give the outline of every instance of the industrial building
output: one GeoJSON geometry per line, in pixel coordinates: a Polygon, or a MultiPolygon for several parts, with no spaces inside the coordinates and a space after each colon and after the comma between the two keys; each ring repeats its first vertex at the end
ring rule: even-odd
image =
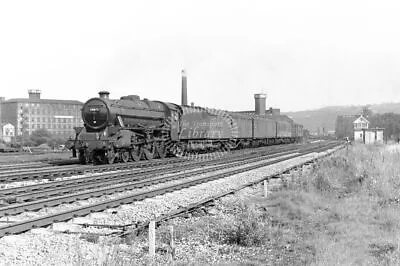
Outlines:
{"type": "Polygon", "coordinates": [[[0,99],[0,123],[4,125],[9,123],[15,127],[15,135],[20,136],[24,134],[30,134],[38,129],[46,129],[56,138],[64,139],[74,135],[74,127],[83,125],[83,122],[81,118],[81,108],[83,103],[79,101],[71,100],[41,99],[41,90],[28,90],[29,98],[19,98],[4,100],[4,98],[0,99]]]}

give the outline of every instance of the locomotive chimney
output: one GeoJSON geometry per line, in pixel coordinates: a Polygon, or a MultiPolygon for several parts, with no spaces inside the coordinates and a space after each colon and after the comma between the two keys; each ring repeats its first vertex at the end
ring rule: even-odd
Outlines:
{"type": "Polygon", "coordinates": [[[255,101],[255,114],[258,115],[265,115],[266,107],[266,94],[262,93],[259,93],[254,95],[255,101]]]}
{"type": "Polygon", "coordinates": [[[187,105],[187,82],[186,71],[183,69],[181,73],[182,73],[182,84],[181,101],[181,105],[187,105]]]}
{"type": "Polygon", "coordinates": [[[109,99],[109,94],[111,94],[107,91],[100,91],[99,93],[99,97],[105,99],[109,99]]]}

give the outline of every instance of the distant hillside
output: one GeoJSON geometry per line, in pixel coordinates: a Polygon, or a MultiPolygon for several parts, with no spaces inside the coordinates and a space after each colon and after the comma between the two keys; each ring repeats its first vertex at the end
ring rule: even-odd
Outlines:
{"type": "MultiPolygon", "coordinates": [[[[331,106],[313,110],[300,111],[296,112],[291,112],[283,113],[292,118],[298,123],[302,124],[308,129],[312,132],[318,132],[318,128],[322,133],[322,128],[325,128],[326,131],[335,131],[335,122],[338,115],[351,115],[360,114],[364,106],[359,106],[331,106]]],[[[373,113],[400,113],[400,103],[384,103],[380,104],[374,104],[369,106],[373,113]]]]}

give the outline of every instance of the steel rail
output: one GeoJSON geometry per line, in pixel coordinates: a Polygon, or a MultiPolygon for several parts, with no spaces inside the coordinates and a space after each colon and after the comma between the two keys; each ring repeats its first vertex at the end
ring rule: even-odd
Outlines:
{"type": "MultiPolygon", "coordinates": [[[[42,184],[34,185],[37,187],[42,187],[42,189],[36,189],[32,192],[16,194],[13,188],[5,190],[7,191],[0,190],[0,194],[5,192],[10,196],[6,197],[2,194],[0,199],[4,199],[7,203],[30,201],[46,198],[53,196],[62,195],[85,189],[85,190],[101,188],[117,184],[121,185],[148,178],[154,177],[154,174],[161,175],[165,175],[177,172],[178,171],[187,171],[201,167],[204,163],[200,164],[189,164],[181,166],[178,170],[175,166],[166,167],[159,169],[144,169],[139,173],[130,171],[128,172],[122,172],[97,176],[89,182],[86,178],[80,178],[82,182],[68,182],[69,186],[61,186],[45,189],[44,190],[42,184]],[[163,170],[162,174],[157,171],[163,170]]],[[[216,162],[207,166],[208,168],[191,172],[192,175],[198,173],[198,174],[210,172],[230,167],[234,167],[267,159],[280,156],[296,153],[291,151],[290,152],[280,153],[269,155],[255,157],[247,159],[236,159],[232,161],[224,162],[216,162]],[[212,165],[218,165],[213,167],[212,165]]],[[[24,189],[24,187],[19,187],[18,190],[24,189]]],[[[43,185],[47,185],[50,183],[45,183],[43,185]]],[[[61,181],[65,184],[66,181],[61,181]]],[[[74,181],[73,179],[67,181],[74,181]]]]}
{"type": "MultiPolygon", "coordinates": [[[[137,162],[133,162],[124,164],[120,164],[106,165],[96,166],[82,165],[78,169],[74,166],[68,166],[68,171],[64,172],[60,172],[60,168],[52,168],[52,171],[41,171],[33,170],[36,172],[28,171],[26,172],[12,173],[12,175],[2,175],[0,172],[0,182],[6,180],[2,180],[2,176],[9,182],[13,181],[22,180],[32,180],[40,177],[44,178],[50,176],[54,178],[62,176],[65,177],[75,174],[80,174],[95,173],[107,171],[124,170],[134,169],[155,166],[175,164],[180,163],[184,163],[192,160],[185,158],[170,158],[172,159],[149,161],[137,162]],[[43,175],[42,173],[46,173],[43,175]]],[[[234,154],[222,157],[216,158],[211,158],[206,160],[202,160],[202,162],[209,162],[214,161],[223,160],[227,158],[237,158],[244,155],[240,154],[234,154]]],[[[290,147],[280,147],[272,150],[268,150],[260,151],[264,154],[270,154],[274,152],[290,150],[298,146],[292,146],[290,147]]],[[[245,156],[249,156],[252,154],[257,154],[255,151],[250,153],[246,153],[245,156]]]]}
{"type": "Polygon", "coordinates": [[[69,166],[71,165],[65,166],[45,165],[39,165],[36,167],[21,167],[20,169],[18,165],[14,167],[18,169],[11,169],[11,168],[4,170],[0,169],[0,176],[12,176],[20,174],[24,174],[26,173],[31,174],[35,172],[44,173],[48,172],[49,170],[52,171],[52,170],[61,171],[65,169],[67,170],[76,168],[76,166],[69,166]]]}
{"type": "MultiPolygon", "coordinates": [[[[53,207],[65,203],[70,203],[79,200],[83,200],[94,197],[98,197],[124,191],[143,187],[175,180],[186,178],[197,175],[203,174],[221,169],[220,165],[209,169],[201,169],[196,171],[192,171],[188,173],[183,173],[171,176],[163,177],[158,177],[121,185],[104,188],[103,184],[100,189],[89,191],[84,191],[72,194],[25,202],[26,203],[19,203],[6,206],[0,208],[0,217],[19,214],[26,211],[35,211],[45,207],[53,207]]],[[[265,166],[300,156],[297,154],[292,156],[291,156],[261,164],[261,165],[265,166]]],[[[239,165],[248,164],[246,161],[241,163],[236,163],[239,165]]],[[[226,166],[230,168],[235,166],[226,166]]]]}
{"type": "Polygon", "coordinates": [[[253,160],[257,161],[262,158],[266,159],[274,155],[282,156],[299,151],[299,149],[283,152],[278,151],[266,154],[250,154],[245,157],[237,158],[223,158],[223,160],[203,162],[205,161],[196,161],[186,162],[180,165],[178,170],[175,165],[167,165],[156,168],[148,168],[129,170],[125,172],[112,173],[86,177],[77,178],[60,181],[56,181],[32,185],[9,188],[0,190],[0,198],[7,202],[17,202],[29,200],[29,195],[31,195],[32,199],[44,197],[41,195],[51,195],[64,194],[70,192],[75,188],[80,190],[90,188],[95,188],[106,184],[110,185],[113,183],[130,182],[145,178],[152,173],[156,173],[160,175],[159,171],[166,171],[161,174],[168,174],[178,171],[188,170],[200,167],[224,164],[229,164],[237,161],[248,160],[253,160]],[[103,181],[105,183],[98,184],[103,181]]]}
{"type": "MultiPolygon", "coordinates": [[[[80,177],[72,179],[65,180],[59,181],[53,181],[51,182],[32,185],[20,186],[7,189],[0,189],[0,197],[16,193],[46,189],[47,188],[58,187],[70,183],[77,183],[83,182],[87,180],[91,181],[91,179],[96,180],[102,177],[107,178],[108,175],[112,176],[116,176],[118,174],[104,174],[104,176],[94,176],[80,177]]],[[[193,160],[184,160],[182,165],[180,160],[173,163],[180,163],[179,167],[191,164],[202,166],[206,164],[212,163],[213,164],[222,163],[226,160],[232,161],[234,160],[238,160],[239,157],[222,157],[217,160],[214,159],[212,160],[197,161],[193,160]]],[[[129,171],[134,171],[138,174],[158,170],[162,170],[172,168],[177,166],[174,164],[168,164],[164,165],[161,165],[161,167],[152,169],[150,168],[128,168],[129,171]]],[[[274,151],[260,155],[265,156],[283,151],[274,151]]],[[[246,157],[251,157],[255,154],[250,154],[246,157]]],[[[293,150],[294,153],[297,149],[293,150]]]]}
{"type": "Polygon", "coordinates": [[[72,165],[58,167],[56,166],[50,168],[52,169],[37,169],[28,171],[24,171],[12,173],[6,173],[4,174],[0,173],[0,183],[29,180],[51,178],[61,177],[65,177],[79,174],[94,173],[108,171],[122,170],[135,168],[139,168],[149,166],[154,166],[171,163],[171,162],[176,163],[187,161],[187,159],[177,158],[173,158],[173,160],[169,159],[163,160],[157,160],[138,162],[121,163],[108,165],[72,165]]]}
{"type": "MultiPolygon", "coordinates": [[[[147,178],[151,178],[155,172],[159,175],[161,174],[156,171],[164,170],[163,175],[173,173],[178,171],[174,166],[161,169],[142,170],[142,172],[133,177],[131,172],[122,172],[92,177],[91,183],[82,185],[82,183],[78,182],[74,179],[63,181],[60,183],[68,182],[69,187],[56,187],[52,186],[51,182],[42,184],[34,185],[27,189],[24,186],[22,187],[13,188],[2,190],[2,194],[20,193],[16,195],[6,197],[3,195],[3,202],[11,204],[0,209],[0,216],[2,210],[16,206],[20,203],[26,201],[33,202],[53,196],[58,196],[86,189],[96,189],[100,188],[104,190],[104,186],[111,186],[117,183],[120,185],[108,189],[117,189],[116,192],[143,186],[138,180],[142,181],[147,178]],[[50,185],[47,190],[43,188],[38,191],[41,186],[47,186],[50,185]],[[128,185],[128,183],[132,186],[130,188],[120,189],[128,185]],[[23,193],[32,189],[36,189],[34,191],[23,194],[23,193]]],[[[245,158],[237,158],[233,160],[213,162],[214,163],[208,165],[209,168],[198,170],[192,173],[192,175],[206,173],[230,167],[236,167],[245,164],[257,162],[275,157],[288,155],[299,150],[277,153],[269,155],[245,158]],[[212,168],[211,165],[218,165],[212,168]],[[238,161],[240,163],[234,163],[238,161]]],[[[197,168],[204,165],[203,161],[199,164],[186,164],[184,169],[179,169],[179,171],[184,171],[197,168]]],[[[80,194],[86,193],[94,195],[95,191],[88,192],[80,192],[80,194]]],[[[302,151],[304,152],[314,147],[310,147],[302,151]]],[[[84,177],[80,181],[86,181],[84,177]]],[[[158,183],[164,182],[159,179],[158,183]]],[[[53,182],[57,184],[61,182],[53,182]]]]}
{"type": "Polygon", "coordinates": [[[74,164],[77,164],[79,161],[75,159],[64,159],[66,160],[61,160],[41,161],[36,162],[16,163],[13,164],[7,163],[0,164],[0,173],[2,174],[6,172],[13,171],[20,171],[24,170],[25,171],[28,169],[33,169],[49,167],[62,166],[74,164]]]}
{"type": "Polygon", "coordinates": [[[46,163],[42,162],[33,162],[31,163],[21,163],[9,164],[11,163],[4,164],[0,164],[0,171],[2,172],[15,169],[34,168],[39,168],[45,166],[50,166],[46,163]]]}
{"type": "MultiPolygon", "coordinates": [[[[126,204],[152,197],[199,184],[222,178],[236,174],[241,173],[282,161],[290,159],[290,156],[288,158],[277,160],[263,164],[259,164],[246,167],[218,174],[212,175],[206,177],[198,178],[177,184],[164,186],[150,191],[137,193],[132,194],[114,199],[109,200],[62,212],[41,217],[30,220],[18,222],[2,227],[0,227],[0,237],[9,234],[23,232],[35,227],[44,226],[51,224],[55,222],[67,220],[79,216],[83,216],[92,212],[96,212],[104,210],[108,208],[116,207],[122,204],[126,204]]],[[[318,152],[332,148],[332,144],[328,146],[315,148],[314,151],[310,151],[306,153],[318,152]]],[[[293,157],[299,157],[305,154],[299,155],[293,157]]]]}
{"type": "Polygon", "coordinates": [[[192,161],[181,164],[178,170],[175,165],[168,165],[153,169],[146,168],[146,169],[133,170],[137,172],[132,173],[132,170],[128,172],[105,174],[94,176],[77,178],[65,180],[11,188],[0,190],[0,199],[5,203],[13,203],[37,199],[47,197],[51,195],[60,195],[78,190],[87,189],[91,189],[105,185],[112,185],[113,183],[130,182],[136,181],[148,177],[149,173],[154,173],[161,174],[157,171],[163,170],[163,174],[173,173],[179,171],[188,170],[200,167],[225,164],[229,164],[238,161],[248,160],[247,163],[261,160],[263,156],[265,160],[273,155],[278,156],[282,156],[299,151],[300,149],[285,151],[287,152],[277,151],[260,154],[248,154],[244,157],[230,157],[222,158],[222,160],[202,161],[192,161]],[[99,182],[104,182],[100,186],[99,182]]]}
{"type": "Polygon", "coordinates": [[[43,162],[19,162],[13,163],[7,162],[4,162],[0,163],[0,169],[2,169],[4,167],[11,167],[16,165],[25,166],[32,166],[44,164],[43,162]]]}
{"type": "Polygon", "coordinates": [[[48,169],[40,169],[28,170],[22,169],[21,171],[17,171],[8,173],[0,173],[0,183],[29,180],[51,178],[61,177],[65,177],[79,174],[94,173],[106,171],[124,170],[126,169],[139,168],[149,166],[154,166],[171,163],[188,161],[186,158],[171,158],[173,159],[157,160],[138,162],[121,163],[108,165],[85,165],[63,166],[59,167],[55,166],[51,167],[48,169]]]}
{"type": "MultiPolygon", "coordinates": [[[[30,170],[22,169],[20,171],[13,173],[0,173],[0,183],[5,183],[10,182],[49,178],[52,179],[59,177],[65,177],[79,174],[94,173],[108,171],[123,170],[135,168],[139,168],[170,164],[171,163],[181,163],[190,160],[187,158],[178,158],[174,157],[160,160],[143,161],[135,162],[121,163],[105,165],[68,165],[59,167],[55,166],[49,169],[36,169],[30,170]]],[[[271,152],[271,146],[267,151],[265,146],[254,150],[238,150],[237,153],[228,154],[227,157],[234,156],[242,156],[244,151],[247,153],[257,153],[258,149],[262,151],[271,152]]],[[[274,146],[272,150],[281,150],[290,149],[299,145],[295,144],[293,145],[282,145],[274,146]]],[[[215,158],[203,160],[206,161],[210,161],[215,160],[215,158]]]]}

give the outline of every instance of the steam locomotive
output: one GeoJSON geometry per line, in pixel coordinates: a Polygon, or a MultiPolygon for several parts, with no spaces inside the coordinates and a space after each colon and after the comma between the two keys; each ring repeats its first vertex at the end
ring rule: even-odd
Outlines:
{"type": "Polygon", "coordinates": [[[89,99],[82,107],[82,118],[84,122],[84,127],[76,129],[76,138],[70,142],[69,147],[79,154],[79,159],[82,164],[93,163],[97,164],[134,161],[144,159],[163,158],[169,154],[178,155],[193,153],[201,153],[219,150],[229,151],[231,149],[286,143],[292,143],[303,139],[303,127],[295,123],[287,117],[281,115],[232,112],[193,106],[183,105],[145,99],[135,95],[124,96],[119,99],[109,99],[109,92],[101,91],[98,97],[89,99]]]}

